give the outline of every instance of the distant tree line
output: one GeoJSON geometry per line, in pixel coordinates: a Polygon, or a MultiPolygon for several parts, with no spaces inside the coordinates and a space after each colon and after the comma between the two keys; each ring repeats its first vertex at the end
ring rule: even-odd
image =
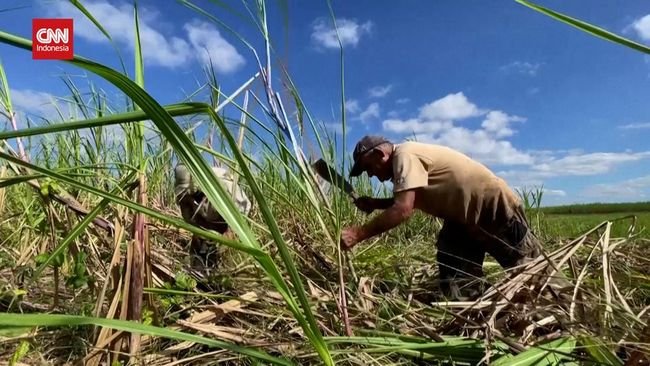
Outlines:
{"type": "Polygon", "coordinates": [[[650,201],[648,202],[618,203],[599,203],[579,204],[542,207],[541,211],[546,214],[595,214],[614,213],[637,212],[650,212],[650,201]]]}

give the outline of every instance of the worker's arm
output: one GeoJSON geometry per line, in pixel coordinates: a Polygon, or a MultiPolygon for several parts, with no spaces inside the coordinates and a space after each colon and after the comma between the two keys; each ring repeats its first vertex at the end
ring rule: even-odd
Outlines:
{"type": "Polygon", "coordinates": [[[371,213],[375,210],[382,210],[387,209],[393,205],[395,201],[394,198],[376,198],[365,196],[357,198],[354,202],[355,206],[361,210],[367,213],[371,213]]]}
{"type": "Polygon", "coordinates": [[[357,239],[359,242],[383,233],[399,225],[408,219],[414,213],[415,190],[407,190],[396,193],[394,198],[381,200],[381,204],[387,204],[389,199],[394,203],[383,212],[368,223],[360,227],[359,228],[358,237],[357,239]]]}
{"type": "Polygon", "coordinates": [[[373,201],[375,202],[373,202],[375,209],[384,210],[389,208],[393,206],[395,202],[395,197],[390,197],[392,198],[374,198],[373,201]]]}
{"type": "MultiPolygon", "coordinates": [[[[371,221],[363,226],[353,226],[344,229],[341,234],[341,248],[348,251],[358,243],[367,239],[383,233],[399,225],[408,219],[413,214],[415,203],[416,191],[428,185],[428,172],[417,155],[409,153],[403,153],[393,156],[393,190],[394,194],[393,203],[385,210],[371,221]]],[[[388,205],[390,199],[385,199],[379,204],[388,205]]]]}

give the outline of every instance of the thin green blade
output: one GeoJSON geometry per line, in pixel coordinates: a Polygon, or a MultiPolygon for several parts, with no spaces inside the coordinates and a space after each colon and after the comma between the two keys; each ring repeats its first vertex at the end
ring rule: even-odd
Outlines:
{"type": "Polygon", "coordinates": [[[293,365],[289,361],[271,356],[265,353],[251,348],[243,347],[220,341],[196,335],[159,327],[141,324],[136,322],[110,319],[69,315],[41,314],[32,314],[0,313],[0,326],[11,327],[61,327],[91,325],[95,325],[129,332],[133,332],[182,341],[188,341],[229,350],[238,353],[279,365],[293,365]]]}
{"type": "Polygon", "coordinates": [[[646,46],[615,34],[602,28],[593,25],[575,18],[563,14],[535,4],[527,0],[514,0],[517,2],[532,9],[579,29],[593,35],[611,42],[617,43],[647,54],[650,54],[650,48],[646,46]]]}

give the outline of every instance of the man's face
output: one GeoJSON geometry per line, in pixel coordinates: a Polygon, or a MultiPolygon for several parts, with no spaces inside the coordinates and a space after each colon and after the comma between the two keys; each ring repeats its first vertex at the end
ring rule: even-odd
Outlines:
{"type": "Polygon", "coordinates": [[[381,181],[387,181],[391,179],[393,175],[392,172],[392,165],[390,162],[390,154],[380,149],[376,148],[368,152],[361,158],[362,166],[370,178],[376,176],[381,181]]]}

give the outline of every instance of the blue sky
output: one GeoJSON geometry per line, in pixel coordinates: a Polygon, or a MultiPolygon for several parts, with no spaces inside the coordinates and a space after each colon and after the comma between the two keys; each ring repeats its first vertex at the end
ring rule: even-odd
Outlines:
{"type": "MultiPolygon", "coordinates": [[[[364,133],[382,134],[397,142],[410,138],[452,146],[484,163],[515,187],[545,184],[545,204],[604,201],[643,201],[650,196],[650,102],[650,58],[636,51],[591,36],[511,1],[414,1],[406,2],[333,0],[333,7],[344,45],[348,133],[346,137],[348,151],[364,133]]],[[[207,18],[173,1],[139,0],[145,67],[145,88],[163,104],[181,101],[204,80],[205,49],[210,50],[223,91],[231,93],[258,71],[253,55],[239,40],[207,18]]],[[[332,33],[332,25],[326,1],[290,2],[288,28],[276,1],[268,1],[269,21],[278,56],[287,66],[312,116],[335,132],[340,130],[340,100],[341,96],[339,51],[332,33]]],[[[30,53],[1,44],[0,58],[7,72],[16,110],[31,114],[51,115],[50,96],[69,94],[59,76],[64,71],[78,76],[84,73],[61,62],[32,60],[30,53]]],[[[71,17],[75,19],[75,53],[117,68],[119,64],[114,48],[66,1],[34,1],[29,8],[0,12],[0,30],[30,38],[32,17],[71,17]]],[[[593,23],[641,43],[650,45],[650,7],[645,0],[612,1],[594,6],[592,1],[541,0],[537,3],[593,23]]],[[[91,0],[83,3],[112,35],[130,70],[133,56],[132,1],[121,0],[91,0]]],[[[262,51],[260,36],[252,24],[209,2],[196,0],[195,4],[209,10],[262,51]]],[[[5,0],[1,9],[23,6],[25,1],[5,0]]],[[[248,20],[248,12],[238,0],[231,5],[248,20]]],[[[115,95],[119,93],[97,80],[97,84],[115,95]]],[[[85,79],[75,79],[83,88],[85,79]]]]}

